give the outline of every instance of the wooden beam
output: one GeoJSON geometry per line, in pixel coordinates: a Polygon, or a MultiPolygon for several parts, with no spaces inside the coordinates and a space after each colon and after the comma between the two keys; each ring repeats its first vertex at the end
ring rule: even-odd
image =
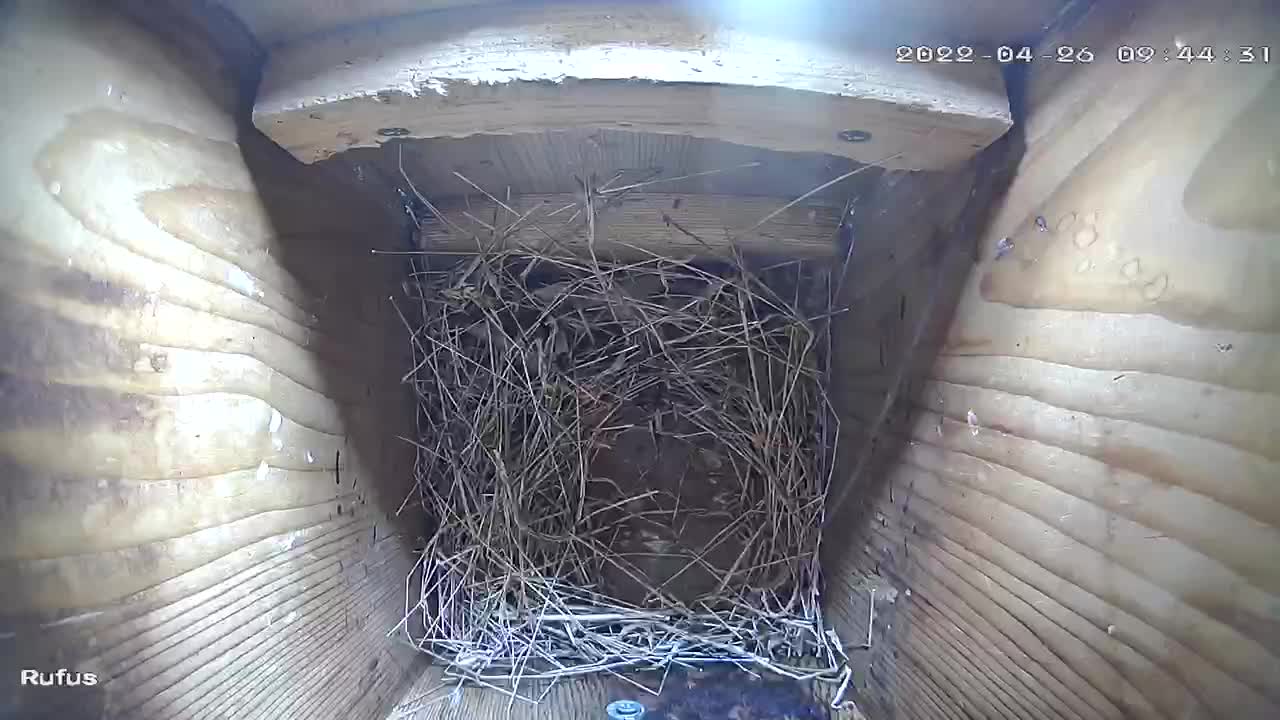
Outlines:
{"type": "Polygon", "coordinates": [[[313,162],[349,148],[374,146],[394,137],[431,138],[589,128],[615,128],[708,138],[780,150],[827,153],[894,168],[939,169],[957,165],[1003,134],[1012,123],[999,67],[984,61],[935,65],[897,63],[893,49],[824,42],[799,32],[775,32],[671,4],[591,2],[487,9],[459,8],[393,19],[294,43],[271,52],[254,110],[254,122],[261,130],[304,162],[313,162]]]}
{"type": "MultiPolygon", "coordinates": [[[[753,198],[717,195],[684,195],[661,193],[618,194],[603,196],[595,200],[595,252],[612,257],[644,257],[636,247],[674,257],[704,256],[729,253],[729,239],[746,251],[790,257],[828,257],[837,251],[834,241],[841,208],[818,204],[801,204],[783,211],[752,231],[753,226],[789,202],[787,198],[753,198]]],[[[437,206],[447,222],[425,223],[419,235],[420,247],[441,250],[475,250],[478,243],[491,243],[496,228],[498,237],[507,237],[507,242],[542,248],[551,245],[550,236],[563,250],[585,251],[588,239],[582,194],[529,194],[504,200],[505,208],[477,195],[468,201],[460,200],[437,206]]]]}
{"type": "MultiPolygon", "coordinates": [[[[771,24],[784,23],[832,28],[833,20],[842,25],[844,34],[883,37],[902,44],[948,44],[963,43],[992,45],[1035,40],[1054,19],[1066,0],[866,0],[855,3],[844,0],[795,0],[785,3],[742,2],[738,0],[683,0],[682,5],[696,11],[721,13],[740,19],[744,14],[759,15],[771,24]]],[[[216,0],[237,16],[265,48],[292,43],[303,37],[388,18],[450,8],[469,7],[500,8],[513,0],[271,0],[216,0]]]]}
{"type": "Polygon", "coordinates": [[[238,16],[263,46],[282,45],[312,34],[327,32],[348,26],[403,15],[451,8],[502,4],[502,0],[274,0],[268,3],[257,0],[221,0],[222,4],[238,16]]]}
{"type": "MultiPolygon", "coordinates": [[[[396,144],[394,149],[362,148],[344,152],[320,164],[334,172],[350,177],[370,192],[390,192],[388,184],[408,190],[401,178],[400,166],[417,187],[429,192],[432,203],[476,193],[475,188],[459,178],[455,172],[500,197],[538,193],[580,193],[580,178],[596,178],[595,184],[617,186],[656,180],[646,191],[682,194],[738,195],[795,198],[858,168],[859,164],[846,158],[808,153],[786,153],[691,137],[626,131],[579,130],[566,132],[420,140],[396,144]]],[[[810,196],[809,200],[843,205],[846,199],[869,193],[884,171],[871,168],[810,196]]]]}

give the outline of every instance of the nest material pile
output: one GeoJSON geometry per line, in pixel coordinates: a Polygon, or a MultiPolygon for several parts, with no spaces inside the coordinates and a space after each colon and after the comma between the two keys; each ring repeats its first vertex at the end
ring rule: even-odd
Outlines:
{"type": "Polygon", "coordinates": [[[793,678],[848,682],[847,657],[820,610],[819,546],[838,427],[825,391],[830,349],[828,326],[838,268],[808,260],[767,265],[741,257],[684,262],[641,251],[633,262],[559,255],[527,248],[487,249],[439,268],[416,264],[408,303],[396,303],[410,335],[418,420],[416,487],[410,495],[436,523],[406,584],[406,616],[397,627],[415,647],[444,663],[448,676],[490,686],[532,703],[558,679],[591,673],[654,670],[716,662],[761,668],[793,678]]]}

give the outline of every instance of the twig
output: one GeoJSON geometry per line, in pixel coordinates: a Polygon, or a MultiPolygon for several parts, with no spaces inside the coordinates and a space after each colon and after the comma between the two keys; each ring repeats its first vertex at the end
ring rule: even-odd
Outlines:
{"type": "Polygon", "coordinates": [[[604,195],[623,192],[662,183],[671,182],[714,175],[741,169],[745,169],[760,166],[761,162],[749,162],[736,166],[700,172],[668,178],[663,178],[612,188],[599,190],[598,194],[604,195]]]}
{"type": "Polygon", "coordinates": [[[871,168],[879,166],[902,155],[902,153],[898,152],[867,165],[862,166],[839,176],[816,187],[771,212],[751,227],[739,233],[739,235],[749,234],[759,228],[778,215],[815,194],[829,187],[845,180],[871,168]]]}
{"type": "Polygon", "coordinates": [[[398,152],[398,167],[401,175],[411,190],[421,203],[448,227],[464,235],[469,235],[466,232],[453,223],[442,213],[420,192],[404,170],[403,161],[403,145],[397,146],[398,152]]]}

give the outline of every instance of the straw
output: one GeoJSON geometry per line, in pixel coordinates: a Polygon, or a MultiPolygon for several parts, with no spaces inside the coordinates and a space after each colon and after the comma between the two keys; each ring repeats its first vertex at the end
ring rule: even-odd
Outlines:
{"type": "MultiPolygon", "coordinates": [[[[412,370],[404,378],[417,401],[414,482],[401,508],[417,504],[431,521],[419,561],[406,580],[405,613],[391,632],[444,665],[444,676],[493,689],[522,702],[536,703],[552,682],[588,674],[646,671],[665,673],[674,665],[732,663],[795,678],[840,683],[847,680],[847,657],[831,652],[833,634],[820,612],[819,549],[837,427],[826,389],[830,357],[829,328],[841,268],[818,262],[745,257],[740,251],[714,261],[674,260],[652,253],[628,263],[596,256],[583,257],[545,248],[501,247],[510,229],[495,221],[490,228],[495,239],[467,257],[423,254],[432,271],[414,272],[395,308],[408,336],[412,370]],[[664,480],[648,465],[639,480],[602,475],[609,453],[637,432],[651,439],[653,457],[674,446],[714,471],[720,491],[710,499],[689,491],[700,483],[691,471],[664,480]],[[686,541],[691,526],[715,529],[701,542],[686,541]],[[661,560],[675,572],[652,572],[661,560]]],[[[591,179],[581,181],[583,221],[593,236],[595,204],[603,193],[622,193],[646,183],[604,190],[591,179]]],[[[459,174],[460,178],[524,223],[537,224],[459,174]]]]}

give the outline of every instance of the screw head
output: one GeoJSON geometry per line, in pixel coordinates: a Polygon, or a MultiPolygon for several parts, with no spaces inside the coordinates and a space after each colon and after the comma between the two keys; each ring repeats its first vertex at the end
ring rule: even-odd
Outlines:
{"type": "Polygon", "coordinates": [[[640,720],[645,714],[645,708],[641,703],[631,700],[619,700],[609,703],[606,709],[609,716],[612,720],[640,720]]]}

